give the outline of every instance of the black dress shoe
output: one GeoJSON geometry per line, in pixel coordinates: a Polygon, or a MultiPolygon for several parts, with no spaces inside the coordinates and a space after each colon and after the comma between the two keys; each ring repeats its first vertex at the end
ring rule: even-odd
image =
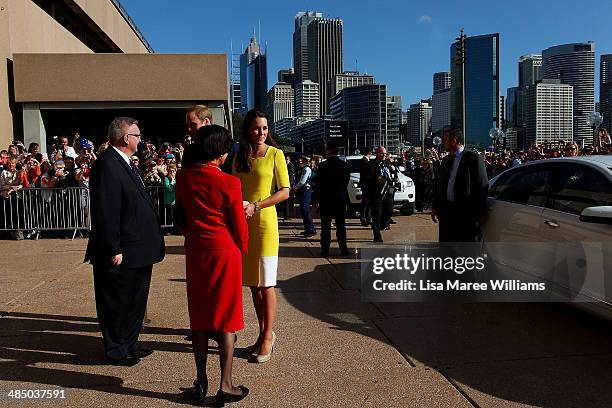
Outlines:
{"type": "Polygon", "coordinates": [[[312,237],[316,235],[316,232],[308,232],[303,234],[304,238],[308,238],[312,237]]]}
{"type": "Polygon", "coordinates": [[[208,385],[208,381],[206,379],[206,382],[202,384],[197,380],[198,379],[194,380],[193,386],[191,390],[195,400],[198,405],[203,406],[204,406],[207,392],[208,385]]]}
{"type": "Polygon", "coordinates": [[[350,251],[347,249],[343,250],[341,250],[341,254],[342,256],[346,256],[350,255],[350,251]]]}
{"type": "Polygon", "coordinates": [[[383,239],[381,238],[375,239],[377,238],[373,239],[373,242],[376,243],[382,243],[383,241],[383,239]]]}
{"type": "Polygon", "coordinates": [[[390,219],[389,223],[392,224],[396,224],[397,222],[392,219],[390,219]]]}
{"type": "Polygon", "coordinates": [[[140,361],[141,360],[137,357],[133,356],[128,356],[121,359],[111,359],[109,358],[108,360],[111,365],[118,366],[126,366],[130,367],[135,365],[139,363],[140,361]]]}
{"type": "Polygon", "coordinates": [[[149,349],[142,348],[138,349],[132,353],[134,357],[139,358],[143,358],[148,356],[152,354],[154,351],[150,349],[149,349]]]}
{"type": "Polygon", "coordinates": [[[321,251],[320,254],[321,257],[325,258],[329,257],[329,252],[327,251],[321,251]]]}
{"type": "Polygon", "coordinates": [[[237,387],[241,390],[241,395],[235,395],[223,392],[220,388],[218,391],[215,398],[217,406],[223,407],[225,403],[237,402],[245,398],[249,393],[249,389],[242,385],[237,387]]]}

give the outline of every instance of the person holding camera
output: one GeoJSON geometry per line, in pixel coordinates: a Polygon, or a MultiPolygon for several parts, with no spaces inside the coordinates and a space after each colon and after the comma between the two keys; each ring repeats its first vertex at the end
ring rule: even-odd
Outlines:
{"type": "Polygon", "coordinates": [[[312,218],[311,210],[312,190],[312,170],[309,166],[307,157],[301,156],[298,160],[298,164],[300,168],[300,180],[294,187],[295,192],[300,196],[300,209],[304,227],[302,234],[305,238],[309,238],[317,234],[312,218]]]}
{"type": "Polygon", "coordinates": [[[394,194],[397,186],[398,178],[397,172],[386,158],[387,154],[387,150],[384,146],[380,146],[376,151],[376,156],[375,160],[370,161],[366,174],[366,190],[369,196],[371,210],[372,220],[373,242],[383,242],[381,231],[389,226],[393,210],[393,206],[394,194]]]}

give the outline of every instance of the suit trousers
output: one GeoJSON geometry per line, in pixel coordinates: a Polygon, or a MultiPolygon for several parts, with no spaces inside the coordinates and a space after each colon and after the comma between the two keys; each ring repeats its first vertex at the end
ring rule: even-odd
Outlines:
{"type": "Polygon", "coordinates": [[[367,191],[365,186],[363,187],[362,188],[362,197],[361,210],[360,219],[362,223],[371,222],[371,212],[370,199],[368,195],[368,191],[367,191]]]}
{"type": "Polygon", "coordinates": [[[321,235],[320,240],[321,250],[324,254],[329,252],[331,241],[331,228],[332,218],[335,222],[336,230],[336,237],[339,246],[342,252],[347,252],[346,216],[344,209],[340,209],[333,212],[321,211],[321,235]]]}
{"type": "Polygon", "coordinates": [[[94,286],[98,319],[104,342],[106,358],[118,360],[128,356],[138,349],[137,340],[141,330],[145,313],[150,285],[152,269],[152,265],[139,268],[125,268],[108,264],[94,264],[94,286]]]}
{"type": "Polygon", "coordinates": [[[370,202],[372,218],[372,227],[374,240],[378,241],[382,240],[381,230],[388,226],[393,212],[393,204],[394,194],[387,194],[382,198],[379,196],[370,196],[370,202]]]}
{"type": "Polygon", "coordinates": [[[439,210],[438,222],[439,224],[439,242],[476,242],[478,233],[475,217],[452,203],[447,202],[439,210]]]}

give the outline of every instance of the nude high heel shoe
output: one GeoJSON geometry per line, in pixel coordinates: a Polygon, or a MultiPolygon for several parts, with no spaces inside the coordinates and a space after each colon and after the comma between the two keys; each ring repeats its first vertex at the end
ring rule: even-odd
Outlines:
{"type": "Polygon", "coordinates": [[[269,354],[264,355],[258,354],[257,353],[256,359],[257,363],[264,363],[270,360],[274,347],[274,345],[276,337],[274,332],[272,332],[272,346],[269,354]]]}

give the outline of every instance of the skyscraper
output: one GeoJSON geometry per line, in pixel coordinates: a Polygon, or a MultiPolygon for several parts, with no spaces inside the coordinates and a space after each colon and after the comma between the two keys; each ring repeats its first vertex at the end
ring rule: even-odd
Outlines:
{"type": "Polygon", "coordinates": [[[612,130],[612,54],[601,55],[600,64],[600,110],[599,110],[603,117],[603,122],[602,126],[608,129],[609,131],[612,130]]]}
{"type": "Polygon", "coordinates": [[[387,146],[387,108],[386,85],[382,84],[371,84],[354,87],[349,87],[342,90],[330,100],[330,110],[333,120],[347,120],[349,123],[349,137],[353,140],[357,140],[357,146],[375,147],[382,145],[387,146]]]}
{"type": "Polygon", "coordinates": [[[371,75],[365,74],[361,74],[355,71],[347,71],[339,74],[336,74],[333,78],[328,84],[330,85],[328,90],[330,98],[334,96],[343,89],[349,87],[358,86],[368,84],[375,84],[375,78],[371,75]]]}
{"type": "Polygon", "coordinates": [[[450,72],[438,72],[433,74],[433,93],[434,95],[440,92],[445,89],[451,88],[451,76],[450,72]]]}
{"type": "Polygon", "coordinates": [[[570,141],[572,138],[573,123],[574,123],[572,112],[575,105],[573,101],[574,92],[571,85],[564,84],[559,80],[544,79],[540,82],[528,88],[526,116],[527,117],[526,136],[526,145],[529,146],[534,142],[539,143],[556,142],[560,140],[570,141]]]}
{"type": "MultiPolygon", "coordinates": [[[[465,137],[468,144],[481,147],[490,145],[489,130],[498,126],[500,97],[499,90],[499,33],[476,36],[466,38],[466,54],[465,75],[466,133],[465,137]]],[[[461,65],[457,64],[458,44],[454,42],[450,48],[451,74],[451,127],[462,129],[463,124],[462,97],[462,78],[461,65]]]]}
{"type": "Polygon", "coordinates": [[[594,90],[595,66],[595,43],[589,42],[562,45],[551,47],[543,51],[543,79],[558,79],[564,84],[570,84],[573,88],[573,140],[580,144],[591,145],[593,138],[592,131],[586,122],[588,115],[595,109],[594,90]]]}
{"type": "Polygon", "coordinates": [[[260,47],[255,36],[253,36],[248,47],[246,48],[244,53],[240,57],[240,99],[243,113],[253,108],[266,109],[266,95],[268,90],[267,83],[267,70],[266,55],[261,53],[260,47]]]}
{"type": "Polygon", "coordinates": [[[391,153],[399,153],[400,133],[400,128],[402,117],[402,101],[401,96],[387,96],[387,150],[391,153]]]}
{"type": "Polygon", "coordinates": [[[535,54],[531,54],[527,55],[524,55],[519,58],[519,89],[526,90],[528,86],[530,86],[534,84],[538,81],[542,79],[542,74],[541,70],[542,66],[542,56],[535,54]]]}
{"type": "Polygon", "coordinates": [[[306,80],[296,86],[295,91],[295,115],[302,120],[312,120],[319,117],[320,105],[319,84],[308,80],[306,80]]]}
{"type": "Polygon", "coordinates": [[[520,125],[519,118],[519,100],[521,96],[520,87],[512,87],[507,89],[506,108],[506,126],[511,129],[520,125]]]}
{"type": "Polygon", "coordinates": [[[282,69],[278,71],[278,82],[280,82],[288,84],[294,87],[295,83],[294,81],[295,79],[295,75],[294,68],[291,68],[287,69],[282,69]]]}
{"type": "Polygon", "coordinates": [[[310,80],[320,85],[320,102],[321,116],[327,115],[329,111],[329,100],[331,96],[328,92],[328,82],[332,80],[336,74],[343,73],[343,21],[340,19],[333,19],[315,18],[308,26],[307,32],[308,40],[308,74],[310,80]]]}
{"type": "Polygon", "coordinates": [[[278,82],[270,89],[267,95],[267,112],[270,117],[271,124],[274,131],[276,131],[276,123],[286,118],[294,118],[294,92],[293,87],[289,84],[281,82],[278,82]]]}
{"type": "Polygon", "coordinates": [[[413,146],[421,146],[429,133],[432,115],[432,106],[426,101],[422,101],[415,104],[411,104],[408,113],[408,137],[407,141],[413,146]]]}
{"type": "Polygon", "coordinates": [[[295,29],[293,35],[293,56],[295,72],[295,79],[294,86],[305,80],[309,79],[308,40],[308,25],[317,18],[323,18],[323,14],[316,12],[299,12],[295,17],[295,29]]]}
{"type": "Polygon", "coordinates": [[[432,134],[441,137],[443,130],[451,125],[451,90],[447,88],[436,93],[432,97],[432,107],[431,128],[432,134]]]}

